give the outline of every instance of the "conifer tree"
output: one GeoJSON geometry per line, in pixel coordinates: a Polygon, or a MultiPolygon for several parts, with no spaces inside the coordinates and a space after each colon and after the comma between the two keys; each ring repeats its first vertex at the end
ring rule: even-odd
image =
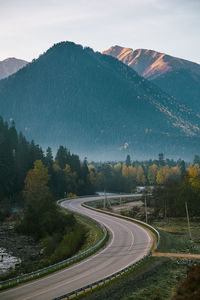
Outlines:
{"type": "Polygon", "coordinates": [[[126,165],[128,168],[131,164],[131,159],[129,153],[126,158],[126,165]]]}

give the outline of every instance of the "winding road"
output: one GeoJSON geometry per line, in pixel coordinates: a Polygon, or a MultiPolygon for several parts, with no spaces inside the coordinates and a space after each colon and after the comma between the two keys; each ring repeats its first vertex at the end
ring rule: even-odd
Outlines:
{"type": "Polygon", "coordinates": [[[2,292],[0,294],[0,299],[3,300],[13,299],[27,300],[31,300],[35,299],[40,300],[52,299],[99,280],[112,274],[124,268],[138,260],[148,253],[153,241],[150,233],[140,226],[128,221],[112,216],[104,214],[82,207],[81,203],[91,200],[96,200],[104,197],[91,197],[89,198],[79,198],[62,202],[60,205],[69,210],[91,217],[104,225],[110,231],[110,237],[109,241],[105,247],[86,259],[75,264],[67,268],[42,278],[2,292]]]}

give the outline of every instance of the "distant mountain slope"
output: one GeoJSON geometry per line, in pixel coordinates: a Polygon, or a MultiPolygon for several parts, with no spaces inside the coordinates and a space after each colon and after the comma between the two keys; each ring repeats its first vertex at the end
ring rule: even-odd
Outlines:
{"type": "Polygon", "coordinates": [[[168,72],[154,79],[153,82],[163,90],[169,94],[172,95],[182,103],[190,107],[200,116],[200,74],[198,74],[192,70],[186,69],[179,69],[179,70],[168,72]]]}
{"type": "Polygon", "coordinates": [[[103,52],[105,54],[110,55],[118,59],[132,68],[141,75],[150,80],[160,87],[164,91],[169,94],[177,98],[179,102],[185,104],[190,107],[194,110],[200,113],[200,65],[186,60],[174,57],[161,53],[151,50],[144,49],[140,49],[134,50],[129,48],[125,48],[118,46],[114,46],[103,52]]]}
{"type": "Polygon", "coordinates": [[[0,62],[0,79],[6,78],[7,77],[18,71],[20,69],[27,65],[28,62],[24,60],[13,58],[8,58],[0,62]]]}
{"type": "Polygon", "coordinates": [[[83,47],[70,42],[63,42],[55,45],[37,59],[16,73],[0,82],[0,115],[7,119],[13,118],[21,130],[26,133],[27,137],[32,138],[44,146],[49,145],[54,147],[60,144],[66,144],[71,150],[95,159],[116,159],[124,157],[123,151],[129,151],[138,157],[149,157],[161,151],[171,155],[192,157],[196,153],[200,152],[199,133],[199,119],[193,112],[189,111],[148,81],[141,77],[133,70],[111,56],[95,53],[92,49],[83,47]]]}

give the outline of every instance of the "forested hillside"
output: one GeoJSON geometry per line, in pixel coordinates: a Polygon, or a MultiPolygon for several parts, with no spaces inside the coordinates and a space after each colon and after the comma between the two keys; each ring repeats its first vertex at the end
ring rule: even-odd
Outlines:
{"type": "Polygon", "coordinates": [[[63,42],[55,45],[37,59],[15,74],[0,82],[0,112],[6,120],[13,118],[16,122],[18,128],[30,139],[34,139],[44,147],[51,146],[55,150],[56,145],[63,144],[73,151],[91,159],[122,159],[127,148],[138,158],[156,156],[158,152],[163,152],[171,156],[192,158],[195,153],[199,152],[199,134],[200,130],[199,119],[194,113],[181,106],[177,102],[148,81],[141,77],[133,70],[117,60],[109,56],[96,53],[91,49],[68,42],[63,42]]]}
{"type": "MultiPolygon", "coordinates": [[[[168,73],[154,79],[153,82],[154,83],[159,86],[162,90],[166,92],[170,95],[172,95],[178,99],[180,103],[182,103],[190,107],[200,115],[200,72],[199,70],[199,74],[194,72],[191,68],[191,70],[180,69],[180,70],[168,72],[168,73]]],[[[200,66],[199,69],[200,71],[200,66]]]]}

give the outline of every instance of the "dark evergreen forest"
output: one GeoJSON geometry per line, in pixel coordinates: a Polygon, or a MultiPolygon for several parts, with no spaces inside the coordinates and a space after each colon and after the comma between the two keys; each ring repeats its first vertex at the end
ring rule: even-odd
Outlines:
{"type": "Polygon", "coordinates": [[[69,150],[62,146],[60,146],[54,160],[50,146],[47,148],[46,154],[40,146],[35,144],[34,141],[29,142],[23,135],[22,133],[17,133],[14,122],[13,121],[10,127],[0,116],[0,195],[1,201],[7,200],[8,201],[14,201],[19,200],[21,193],[24,188],[24,181],[29,170],[33,168],[35,160],[40,160],[47,169],[50,176],[48,183],[50,190],[55,197],[62,197],[70,193],[79,195],[90,194],[94,192],[91,185],[88,180],[88,175],[89,173],[86,160],[81,162],[78,155],[71,154],[69,150]]]}

